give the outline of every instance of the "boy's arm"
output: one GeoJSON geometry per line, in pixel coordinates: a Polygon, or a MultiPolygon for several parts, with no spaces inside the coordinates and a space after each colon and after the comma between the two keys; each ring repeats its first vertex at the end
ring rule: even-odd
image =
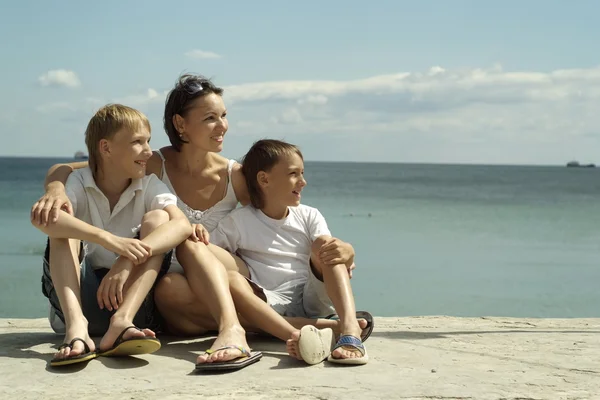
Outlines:
{"type": "Polygon", "coordinates": [[[318,256],[321,261],[327,265],[334,265],[342,263],[346,265],[349,273],[355,268],[354,261],[355,252],[352,245],[332,236],[330,232],[325,219],[321,213],[316,209],[307,209],[308,215],[308,223],[309,235],[312,239],[313,243],[317,240],[323,243],[320,247],[318,256]]]}
{"type": "Polygon", "coordinates": [[[162,209],[169,214],[169,221],[159,226],[141,240],[151,248],[154,255],[158,254],[162,254],[176,247],[189,237],[192,232],[192,227],[185,215],[175,204],[170,204],[162,209]]]}
{"type": "Polygon", "coordinates": [[[72,215],[73,213],[72,205],[65,192],[65,184],[70,174],[76,169],[87,167],[88,162],[77,162],[66,164],[54,164],[48,171],[45,181],[45,193],[33,206],[31,212],[31,219],[37,221],[37,224],[47,225],[49,221],[56,222],[61,209],[72,215]]]}
{"type": "Polygon", "coordinates": [[[59,211],[60,215],[56,222],[47,225],[39,224],[33,219],[32,224],[51,238],[76,239],[96,243],[109,250],[128,258],[135,264],[139,264],[144,262],[152,255],[152,251],[151,247],[139,240],[119,237],[83,221],[71,215],[64,211],[59,211]]]}
{"type": "Polygon", "coordinates": [[[154,254],[162,254],[176,247],[189,237],[192,232],[192,227],[185,215],[177,206],[177,198],[156,175],[150,175],[145,177],[147,185],[144,192],[145,208],[146,212],[154,210],[164,210],[169,216],[169,221],[160,225],[142,239],[143,241],[151,246],[154,254]]]}
{"type": "Polygon", "coordinates": [[[319,257],[324,264],[333,265],[344,263],[349,269],[354,264],[355,252],[352,245],[337,238],[327,235],[323,235],[318,238],[324,240],[324,242],[319,251],[319,257]]]}
{"type": "Polygon", "coordinates": [[[224,249],[233,254],[238,250],[241,235],[231,212],[221,220],[210,236],[210,242],[215,245],[224,249]]]}

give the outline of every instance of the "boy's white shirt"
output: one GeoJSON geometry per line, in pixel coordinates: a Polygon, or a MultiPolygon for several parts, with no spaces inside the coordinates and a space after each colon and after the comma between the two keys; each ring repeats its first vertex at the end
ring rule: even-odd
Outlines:
{"type": "Polygon", "coordinates": [[[296,207],[288,207],[289,211],[288,216],[281,220],[276,220],[267,216],[261,211],[249,205],[235,210],[219,222],[219,226],[210,234],[210,241],[214,244],[224,248],[232,253],[237,253],[248,265],[251,275],[251,279],[265,289],[279,291],[298,285],[305,284],[309,275],[311,247],[314,240],[323,235],[331,235],[326,222],[321,213],[315,208],[301,204],[296,207]]]}
{"type": "MultiPolygon", "coordinates": [[[[142,218],[148,211],[162,209],[169,205],[177,205],[177,198],[169,190],[154,174],[138,179],[134,179],[122,194],[119,199],[111,214],[108,200],[96,184],[90,168],[86,166],[71,173],[65,185],[66,193],[72,204],[75,217],[89,224],[121,237],[134,238],[141,225],[142,218]]],[[[86,243],[86,255],[95,269],[102,268],[111,268],[119,255],[112,252],[95,243],[86,243]]]]}

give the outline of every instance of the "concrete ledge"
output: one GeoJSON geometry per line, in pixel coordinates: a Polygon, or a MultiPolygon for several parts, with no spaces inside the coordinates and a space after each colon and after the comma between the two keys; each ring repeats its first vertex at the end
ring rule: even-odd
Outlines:
{"type": "Polygon", "coordinates": [[[56,346],[63,338],[52,333],[45,319],[0,319],[0,399],[156,399],[180,399],[214,397],[221,399],[241,398],[248,399],[537,399],[600,399],[600,319],[530,319],[496,318],[412,317],[408,318],[375,318],[376,329],[366,344],[371,361],[366,366],[346,367],[325,363],[310,367],[288,357],[283,342],[251,336],[250,345],[264,352],[261,362],[234,373],[215,375],[201,375],[193,373],[196,354],[209,347],[213,337],[205,337],[188,341],[170,337],[162,337],[163,348],[156,354],[125,359],[100,358],[83,365],[57,369],[46,367],[56,346]]]}

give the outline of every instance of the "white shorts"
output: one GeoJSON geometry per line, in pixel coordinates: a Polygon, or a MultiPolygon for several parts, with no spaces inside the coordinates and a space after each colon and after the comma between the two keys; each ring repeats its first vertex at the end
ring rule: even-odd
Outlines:
{"type": "Polygon", "coordinates": [[[323,317],[335,313],[334,306],[327,294],[324,282],[318,279],[314,274],[311,267],[307,282],[281,290],[270,290],[262,288],[260,285],[250,279],[247,280],[257,289],[263,293],[266,298],[266,302],[280,315],[288,317],[297,317],[312,318],[323,317]]]}

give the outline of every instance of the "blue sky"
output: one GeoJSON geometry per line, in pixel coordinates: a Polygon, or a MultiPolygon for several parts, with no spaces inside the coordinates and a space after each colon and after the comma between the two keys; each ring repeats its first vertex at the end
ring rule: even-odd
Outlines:
{"type": "Polygon", "coordinates": [[[301,146],[308,160],[415,162],[558,164],[574,159],[584,162],[600,162],[600,45],[599,2],[591,1],[374,1],[370,3],[355,1],[179,1],[170,5],[163,1],[47,2],[24,0],[3,5],[0,20],[2,61],[0,69],[0,156],[71,156],[76,150],[84,149],[83,132],[91,114],[104,103],[118,101],[138,108],[148,114],[153,126],[153,147],[161,147],[169,143],[162,129],[162,109],[166,92],[182,72],[203,73],[225,88],[230,125],[223,155],[239,158],[254,140],[264,137],[284,138],[301,146]]]}

